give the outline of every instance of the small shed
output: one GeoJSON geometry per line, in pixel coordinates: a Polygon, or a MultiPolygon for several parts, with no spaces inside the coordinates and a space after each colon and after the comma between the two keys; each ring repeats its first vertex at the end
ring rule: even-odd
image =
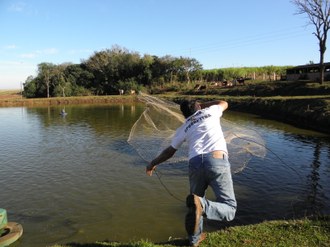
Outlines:
{"type": "MultiPolygon", "coordinates": [[[[320,76],[319,77],[320,71],[319,64],[310,64],[306,65],[302,65],[290,68],[286,70],[286,78],[288,81],[305,80],[319,80],[320,76]]],[[[324,74],[325,78],[329,76],[330,76],[330,63],[324,63],[325,68],[325,72],[324,74]]]]}

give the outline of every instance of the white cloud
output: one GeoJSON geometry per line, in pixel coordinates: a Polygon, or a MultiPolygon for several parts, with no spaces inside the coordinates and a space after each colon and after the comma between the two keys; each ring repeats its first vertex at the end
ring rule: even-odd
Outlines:
{"type": "Polygon", "coordinates": [[[92,54],[93,52],[93,50],[89,49],[82,49],[78,50],[71,50],[70,49],[69,54],[76,54],[87,53],[92,54]]]}
{"type": "Polygon", "coordinates": [[[17,12],[23,12],[25,10],[26,4],[27,3],[20,1],[22,2],[17,2],[12,4],[8,9],[10,10],[8,11],[17,12]]]}
{"type": "Polygon", "coordinates": [[[12,45],[8,45],[4,47],[4,49],[9,50],[15,49],[18,47],[14,44],[10,44],[12,45]]]}
{"type": "Polygon", "coordinates": [[[37,52],[40,54],[48,54],[46,55],[53,54],[57,54],[58,53],[58,49],[54,48],[48,48],[50,49],[45,49],[37,52]]]}
{"type": "Polygon", "coordinates": [[[5,68],[13,66],[17,66],[23,63],[19,61],[8,61],[2,60],[4,61],[0,61],[0,68],[4,69],[5,68]]]}
{"type": "Polygon", "coordinates": [[[20,57],[23,58],[32,59],[36,57],[38,55],[35,53],[24,53],[26,54],[21,54],[20,57]]]}
{"type": "Polygon", "coordinates": [[[58,54],[58,49],[54,48],[48,48],[48,49],[33,51],[35,52],[25,53],[24,53],[20,55],[21,58],[32,59],[40,56],[47,55],[51,55],[58,54]]]}

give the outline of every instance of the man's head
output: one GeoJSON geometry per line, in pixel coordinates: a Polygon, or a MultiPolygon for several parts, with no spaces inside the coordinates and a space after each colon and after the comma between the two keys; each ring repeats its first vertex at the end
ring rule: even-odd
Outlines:
{"type": "Polygon", "coordinates": [[[184,100],[180,105],[180,109],[185,118],[189,118],[192,115],[198,110],[201,109],[200,106],[199,102],[196,100],[184,100]]]}

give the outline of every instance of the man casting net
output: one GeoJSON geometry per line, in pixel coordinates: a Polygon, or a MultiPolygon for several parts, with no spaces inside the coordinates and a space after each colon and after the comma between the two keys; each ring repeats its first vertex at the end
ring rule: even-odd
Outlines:
{"type": "MultiPolygon", "coordinates": [[[[178,104],[145,94],[140,94],[138,99],[146,104],[146,109],[132,127],[128,140],[129,143],[145,161],[149,162],[165,148],[169,146],[177,128],[186,120],[181,112],[178,104]]],[[[257,157],[264,158],[266,153],[266,149],[264,141],[260,135],[254,130],[245,128],[221,117],[221,125],[227,144],[232,173],[236,173],[241,171],[245,168],[249,161],[253,156],[257,157]]],[[[187,153],[187,146],[183,145],[167,163],[174,163],[188,160],[187,153]]]]}

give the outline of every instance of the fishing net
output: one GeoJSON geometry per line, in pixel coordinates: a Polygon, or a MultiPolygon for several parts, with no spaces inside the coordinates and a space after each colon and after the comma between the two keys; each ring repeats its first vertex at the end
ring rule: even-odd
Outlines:
{"type": "MultiPolygon", "coordinates": [[[[140,94],[138,99],[146,104],[146,108],[139,118],[132,127],[128,140],[129,143],[145,161],[149,162],[162,152],[165,148],[169,146],[172,138],[176,130],[185,120],[181,113],[179,105],[169,101],[160,99],[146,94],[140,94]]],[[[265,143],[261,136],[254,130],[245,128],[225,119],[221,117],[221,124],[227,144],[228,152],[233,174],[243,170],[253,156],[257,157],[264,158],[266,153],[265,143]]],[[[184,143],[181,148],[177,151],[173,157],[164,163],[174,163],[187,160],[188,150],[187,145],[184,143]]]]}

